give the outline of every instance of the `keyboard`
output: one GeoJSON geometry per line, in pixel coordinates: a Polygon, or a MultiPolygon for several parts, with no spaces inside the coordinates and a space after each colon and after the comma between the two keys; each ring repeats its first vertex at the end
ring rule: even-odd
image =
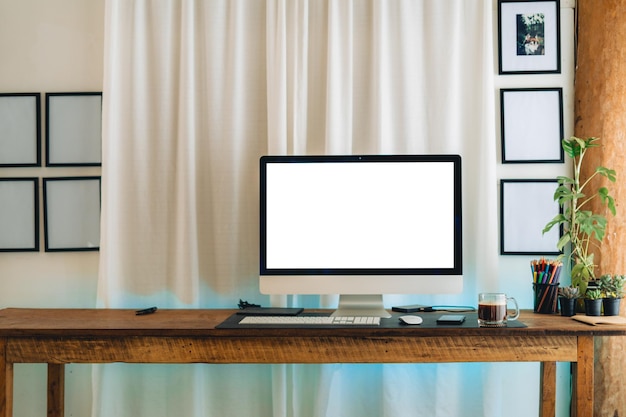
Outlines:
{"type": "Polygon", "coordinates": [[[302,326],[347,325],[366,326],[376,326],[380,325],[380,317],[376,317],[354,316],[350,317],[310,316],[246,316],[238,323],[241,324],[249,325],[302,326]]]}

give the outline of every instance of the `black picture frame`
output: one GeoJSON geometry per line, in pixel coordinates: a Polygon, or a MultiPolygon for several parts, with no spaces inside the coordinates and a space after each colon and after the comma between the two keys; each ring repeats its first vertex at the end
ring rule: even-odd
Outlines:
{"type": "Polygon", "coordinates": [[[74,92],[72,93],[46,93],[46,123],[45,127],[46,137],[46,166],[53,167],[84,166],[101,166],[102,152],[102,92],[74,92]]]}
{"type": "Polygon", "coordinates": [[[41,167],[41,93],[0,93],[0,167],[41,167]]]}
{"type": "Polygon", "coordinates": [[[40,247],[39,240],[39,182],[37,177],[2,177],[0,181],[0,252],[38,252],[40,247]]]}
{"type": "Polygon", "coordinates": [[[51,177],[43,178],[45,252],[74,251],[98,251],[100,244],[101,181],[101,176],[85,176],[81,177],[51,177]]]}
{"type": "Polygon", "coordinates": [[[563,95],[563,88],[514,88],[514,89],[500,89],[502,163],[564,163],[564,154],[561,144],[564,134],[563,95]]]}
{"type": "Polygon", "coordinates": [[[545,74],[561,72],[561,45],[560,22],[560,0],[498,0],[498,48],[499,74],[545,74]]]}
{"type": "Polygon", "coordinates": [[[500,255],[560,255],[556,245],[562,234],[562,228],[554,228],[545,234],[542,233],[544,226],[563,210],[553,198],[558,183],[556,179],[501,179],[500,184],[500,255]]]}

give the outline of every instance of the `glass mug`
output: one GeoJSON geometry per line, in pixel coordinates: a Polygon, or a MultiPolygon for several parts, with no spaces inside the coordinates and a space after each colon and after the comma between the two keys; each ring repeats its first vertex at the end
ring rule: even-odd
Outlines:
{"type": "Polygon", "coordinates": [[[505,327],[508,321],[516,320],[519,316],[520,311],[516,300],[512,297],[508,297],[503,293],[480,293],[478,301],[478,323],[479,327],[505,327]],[[513,303],[514,307],[514,313],[509,316],[507,305],[509,301],[513,303]]]}

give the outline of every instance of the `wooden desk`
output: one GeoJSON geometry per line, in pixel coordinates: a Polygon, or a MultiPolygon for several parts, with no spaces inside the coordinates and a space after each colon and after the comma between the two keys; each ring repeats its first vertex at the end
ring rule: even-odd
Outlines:
{"type": "Polygon", "coordinates": [[[18,363],[48,363],[48,416],[63,417],[64,379],[64,363],[208,363],[215,364],[244,363],[264,364],[287,363],[433,363],[456,362],[542,362],[541,416],[555,416],[556,361],[574,363],[573,415],[580,417],[593,417],[593,377],[594,335],[626,335],[626,326],[594,327],[564,317],[541,315],[523,312],[520,318],[528,327],[501,329],[463,329],[452,327],[425,328],[421,327],[397,328],[267,329],[226,330],[214,328],[232,314],[233,310],[160,310],[153,315],[136,316],[132,310],[86,309],[0,309],[0,417],[12,417],[13,381],[13,364],[18,363]]]}

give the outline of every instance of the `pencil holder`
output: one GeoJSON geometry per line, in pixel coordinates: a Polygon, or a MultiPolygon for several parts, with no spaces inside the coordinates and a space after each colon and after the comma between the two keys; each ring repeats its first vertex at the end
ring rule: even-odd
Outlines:
{"type": "Polygon", "coordinates": [[[552,314],[557,312],[558,284],[549,284],[533,283],[534,297],[534,312],[544,314],[552,314]]]}

